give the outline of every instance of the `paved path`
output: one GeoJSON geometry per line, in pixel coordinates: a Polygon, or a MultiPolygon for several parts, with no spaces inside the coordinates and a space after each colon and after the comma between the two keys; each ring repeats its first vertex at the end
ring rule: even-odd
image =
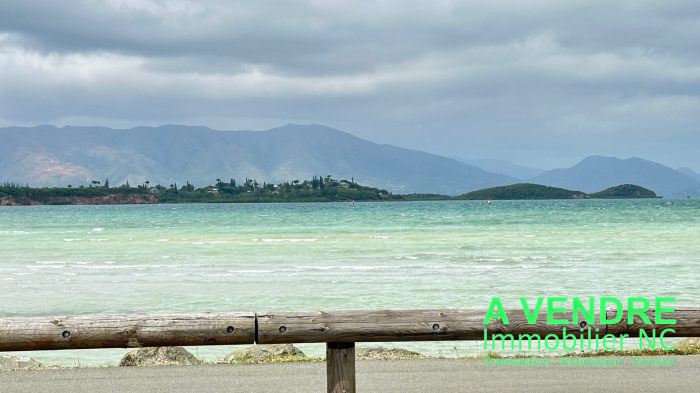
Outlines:
{"type": "MultiPolygon", "coordinates": [[[[432,360],[369,361],[357,362],[358,392],[503,392],[507,391],[572,392],[655,392],[659,391],[672,392],[691,391],[700,385],[700,356],[676,357],[676,366],[564,366],[558,363],[547,366],[487,366],[484,360],[432,360]]],[[[0,393],[27,392],[202,392],[325,392],[325,363],[289,363],[256,365],[222,365],[179,367],[121,368],[93,368],[5,372],[0,374],[0,393]]],[[[624,362],[633,358],[622,358],[624,362]]]]}

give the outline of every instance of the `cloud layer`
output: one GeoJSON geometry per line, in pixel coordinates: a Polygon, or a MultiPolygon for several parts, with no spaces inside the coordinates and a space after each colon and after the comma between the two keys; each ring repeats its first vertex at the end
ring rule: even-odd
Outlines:
{"type": "Polygon", "coordinates": [[[689,1],[646,2],[560,1],[417,2],[409,1],[344,2],[340,1],[256,2],[164,0],[47,1],[7,0],[0,3],[0,124],[101,124],[111,126],[170,123],[197,123],[225,129],[264,128],[287,122],[316,122],[338,127],[373,140],[469,158],[498,157],[540,166],[567,165],[588,154],[638,155],[676,165],[700,166],[700,28],[700,3],[689,1]]]}

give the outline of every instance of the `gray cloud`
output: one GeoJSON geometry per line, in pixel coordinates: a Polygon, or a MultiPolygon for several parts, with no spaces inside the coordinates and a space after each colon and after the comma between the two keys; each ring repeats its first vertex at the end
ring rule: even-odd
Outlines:
{"type": "Polygon", "coordinates": [[[381,1],[359,7],[358,2],[273,2],[117,0],[60,2],[56,1],[0,1],[0,122],[5,124],[68,123],[115,125],[198,123],[220,128],[263,128],[291,121],[325,123],[379,142],[391,143],[451,155],[506,158],[538,166],[567,165],[588,154],[638,155],[676,165],[700,166],[700,46],[700,4],[692,1],[644,2],[538,1],[439,2],[381,1]]]}

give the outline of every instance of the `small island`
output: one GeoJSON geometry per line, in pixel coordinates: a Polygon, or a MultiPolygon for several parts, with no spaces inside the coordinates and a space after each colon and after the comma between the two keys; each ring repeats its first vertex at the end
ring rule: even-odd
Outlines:
{"type": "Polygon", "coordinates": [[[657,195],[651,190],[635,185],[626,184],[609,188],[599,192],[588,194],[580,191],[576,191],[560,188],[528,183],[520,183],[511,185],[484,189],[471,192],[459,196],[455,199],[472,200],[529,200],[562,199],[592,199],[657,198],[657,195]]]}
{"type": "Polygon", "coordinates": [[[242,184],[233,179],[226,181],[219,180],[213,185],[202,187],[196,187],[188,182],[181,186],[174,183],[167,186],[157,185],[151,186],[149,182],[133,187],[127,183],[117,187],[110,187],[107,180],[104,185],[94,180],[89,186],[71,187],[28,187],[10,183],[0,186],[0,205],[8,206],[25,205],[79,205],[124,204],[191,203],[273,203],[298,202],[401,201],[454,200],[518,200],[620,198],[657,198],[653,191],[634,185],[622,185],[591,194],[535,184],[517,184],[474,191],[456,197],[437,194],[394,194],[382,189],[360,185],[353,180],[337,180],[327,176],[276,184],[260,183],[253,179],[246,179],[242,184]]]}
{"type": "Polygon", "coordinates": [[[655,192],[639,186],[630,184],[626,184],[608,188],[599,192],[589,194],[591,198],[615,199],[632,198],[658,198],[655,192]]]}

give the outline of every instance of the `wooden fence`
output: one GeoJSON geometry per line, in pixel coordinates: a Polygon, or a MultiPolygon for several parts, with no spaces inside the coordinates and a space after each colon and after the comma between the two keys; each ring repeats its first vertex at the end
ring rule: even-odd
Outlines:
{"type": "MultiPolygon", "coordinates": [[[[538,334],[542,336],[553,334],[561,338],[564,326],[568,333],[578,333],[582,329],[597,329],[600,337],[606,334],[638,336],[641,329],[648,331],[672,328],[676,331],[667,337],[700,337],[700,307],[676,307],[675,312],[663,316],[677,320],[675,325],[646,325],[637,314],[633,324],[628,324],[626,310],[620,323],[610,325],[588,324],[546,325],[546,310],[541,311],[537,323],[529,325],[522,309],[507,310],[510,324],[505,324],[499,319],[483,325],[486,310],[411,310],[236,313],[211,313],[180,315],[104,315],[49,317],[0,317],[0,351],[12,351],[179,346],[291,343],[326,343],[327,384],[329,392],[355,392],[355,342],[407,341],[483,340],[485,328],[491,334],[538,334]]],[[[556,319],[572,320],[570,313],[556,313],[556,319]]],[[[654,322],[654,310],[645,313],[654,322]]]]}

